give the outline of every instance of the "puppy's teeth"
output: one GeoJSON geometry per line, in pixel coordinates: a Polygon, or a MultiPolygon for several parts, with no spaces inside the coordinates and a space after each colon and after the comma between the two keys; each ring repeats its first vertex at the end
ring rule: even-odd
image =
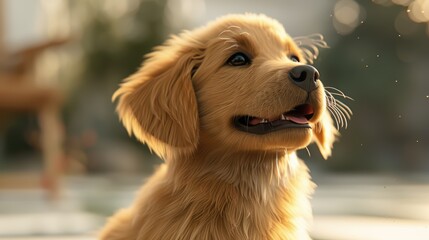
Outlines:
{"type": "Polygon", "coordinates": [[[262,118],[261,123],[267,123],[269,122],[265,119],[263,119],[262,118]]]}
{"type": "Polygon", "coordinates": [[[282,113],[281,118],[281,120],[286,120],[286,118],[282,113]]]}

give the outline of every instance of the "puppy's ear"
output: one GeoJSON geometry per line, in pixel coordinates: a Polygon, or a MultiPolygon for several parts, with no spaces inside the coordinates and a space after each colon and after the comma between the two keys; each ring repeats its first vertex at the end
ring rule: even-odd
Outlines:
{"type": "Polygon", "coordinates": [[[148,55],[145,64],[134,74],[125,80],[119,89],[113,94],[113,100],[118,99],[117,111],[129,134],[133,134],[141,141],[145,143],[163,159],[171,149],[186,151],[192,151],[197,145],[199,134],[199,125],[196,96],[192,84],[191,75],[196,65],[195,46],[180,37],[174,37],[148,55]]]}
{"type": "Polygon", "coordinates": [[[333,146],[333,144],[339,135],[338,131],[333,124],[333,122],[332,118],[328,112],[329,111],[325,111],[322,116],[319,122],[316,123],[314,129],[313,127],[313,132],[314,140],[316,143],[324,159],[327,159],[331,154],[333,146]]]}

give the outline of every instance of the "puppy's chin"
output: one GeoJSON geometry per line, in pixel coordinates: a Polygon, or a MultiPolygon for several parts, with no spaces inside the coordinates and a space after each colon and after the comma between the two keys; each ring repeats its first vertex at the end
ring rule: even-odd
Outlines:
{"type": "Polygon", "coordinates": [[[290,128],[276,131],[261,135],[243,132],[235,129],[230,129],[227,134],[226,131],[210,136],[205,137],[211,142],[210,144],[220,147],[231,149],[228,151],[264,151],[284,149],[291,149],[293,150],[303,148],[310,144],[312,138],[313,132],[311,128],[290,128]]]}
{"type": "Polygon", "coordinates": [[[277,149],[296,149],[303,148],[309,145],[311,141],[313,132],[311,128],[292,128],[280,130],[276,132],[270,133],[264,136],[256,136],[256,140],[257,144],[255,146],[257,149],[261,144],[266,150],[277,149]],[[258,142],[258,137],[263,137],[259,140],[258,142]]]}

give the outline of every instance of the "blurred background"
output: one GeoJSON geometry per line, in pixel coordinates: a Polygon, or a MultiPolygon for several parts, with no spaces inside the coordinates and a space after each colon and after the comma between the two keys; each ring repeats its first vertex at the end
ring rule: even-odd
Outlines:
{"type": "Polygon", "coordinates": [[[330,0],[324,1],[260,0],[90,0],[84,1],[62,0],[0,0],[0,239],[95,239],[94,233],[115,210],[131,203],[136,191],[145,179],[161,161],[149,153],[147,148],[128,135],[118,120],[111,97],[121,80],[135,71],[141,63],[144,55],[172,34],[199,26],[224,14],[250,12],[263,13],[279,20],[293,37],[322,33],[331,48],[322,50],[316,63],[325,85],[338,88],[355,100],[342,99],[355,113],[335,147],[334,154],[328,161],[323,161],[315,146],[309,147],[310,156],[305,150],[299,153],[309,166],[315,181],[319,186],[313,199],[315,217],[311,232],[314,239],[324,240],[367,239],[429,239],[429,0],[330,0]]]}

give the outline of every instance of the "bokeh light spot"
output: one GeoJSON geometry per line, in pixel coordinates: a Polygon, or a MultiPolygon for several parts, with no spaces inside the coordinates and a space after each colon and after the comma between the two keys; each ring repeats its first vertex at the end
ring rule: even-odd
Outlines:
{"type": "Polygon", "coordinates": [[[359,6],[355,1],[351,0],[341,0],[335,4],[334,11],[334,15],[337,21],[342,24],[347,25],[353,25],[358,20],[359,14],[359,6]]]}
{"type": "Polygon", "coordinates": [[[406,12],[402,12],[400,13],[399,13],[395,20],[394,25],[397,32],[402,35],[410,35],[414,33],[418,30],[418,26],[410,20],[407,13],[406,12]]]}
{"type": "Polygon", "coordinates": [[[362,10],[360,6],[356,1],[352,0],[341,0],[335,3],[333,16],[334,26],[338,33],[344,35],[351,33],[355,29],[359,23],[363,23],[362,15],[362,10]]]}
{"type": "Polygon", "coordinates": [[[377,4],[385,6],[389,6],[393,4],[392,3],[391,0],[373,0],[371,1],[377,4]]]}
{"type": "Polygon", "coordinates": [[[414,0],[392,0],[392,2],[398,5],[407,6],[414,0]]]}
{"type": "Polygon", "coordinates": [[[421,23],[419,22],[425,22],[429,21],[429,0],[414,0],[409,6],[408,11],[407,11],[410,18],[415,22],[421,23]]]}

